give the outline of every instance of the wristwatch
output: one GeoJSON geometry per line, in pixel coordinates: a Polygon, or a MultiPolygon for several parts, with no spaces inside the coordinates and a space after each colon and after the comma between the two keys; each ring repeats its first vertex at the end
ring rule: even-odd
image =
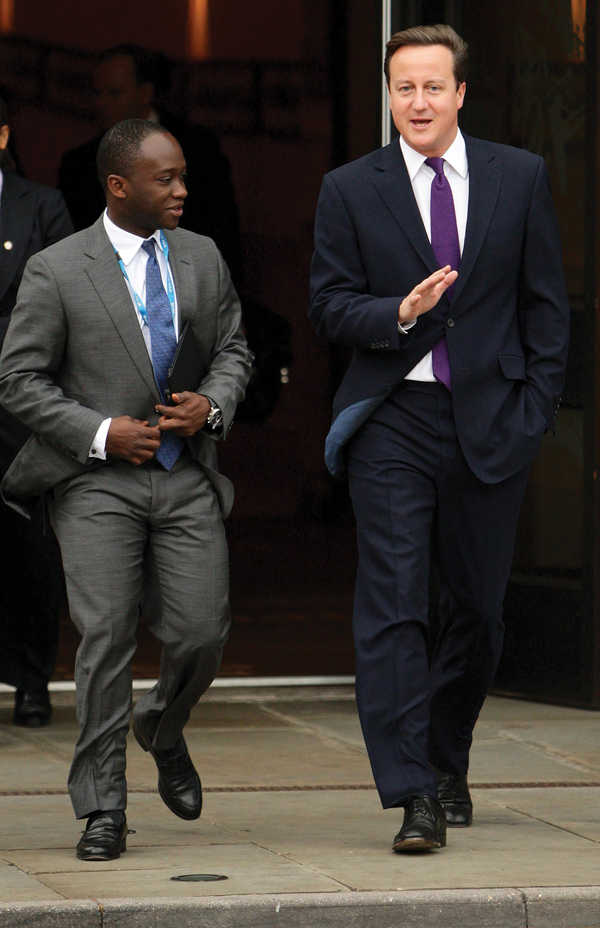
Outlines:
{"type": "Polygon", "coordinates": [[[206,397],[210,403],[210,408],[206,423],[207,426],[214,430],[222,425],[223,419],[222,413],[220,409],[210,397],[206,397]]]}

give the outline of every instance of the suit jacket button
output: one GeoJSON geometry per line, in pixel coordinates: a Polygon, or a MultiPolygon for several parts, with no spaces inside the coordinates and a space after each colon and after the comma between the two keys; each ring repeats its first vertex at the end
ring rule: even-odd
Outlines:
{"type": "Polygon", "coordinates": [[[447,321],[447,326],[451,328],[455,325],[453,324],[455,324],[453,319],[449,318],[447,321]]]}

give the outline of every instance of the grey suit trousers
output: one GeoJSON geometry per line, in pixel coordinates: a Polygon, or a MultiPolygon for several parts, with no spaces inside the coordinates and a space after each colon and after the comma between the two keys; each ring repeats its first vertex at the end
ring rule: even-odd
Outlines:
{"type": "Polygon", "coordinates": [[[175,745],[194,705],[216,676],[230,622],[228,595],[228,555],[223,523],[215,489],[200,466],[185,451],[169,473],[153,461],[138,467],[122,460],[59,483],[49,495],[51,519],[61,548],[71,616],[82,637],[76,660],[77,715],[80,729],[68,783],[76,818],[84,818],[94,811],[126,808],[126,741],[132,704],[131,662],[136,646],[136,630],[142,599],[145,622],[163,645],[159,682],[136,703],[135,718],[151,736],[156,749],[166,749],[175,745]]]}

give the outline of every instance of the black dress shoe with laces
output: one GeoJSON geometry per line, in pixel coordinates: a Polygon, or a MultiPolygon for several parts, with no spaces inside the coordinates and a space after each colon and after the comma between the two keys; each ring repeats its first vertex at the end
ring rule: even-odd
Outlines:
{"type": "Polygon", "coordinates": [[[472,815],[473,809],[471,797],[469,792],[466,774],[449,774],[436,770],[438,782],[438,797],[446,812],[447,825],[453,827],[469,827],[472,823],[472,815]]]}
{"type": "Polygon", "coordinates": [[[163,801],[174,814],[185,820],[194,820],[200,817],[202,806],[202,792],[200,779],[190,757],[184,738],[182,736],[173,748],[166,750],[158,750],[153,747],[150,738],[134,719],[133,731],[137,741],[143,749],[151,754],[157,766],[159,776],[158,781],[159,793],[163,801]]]}
{"type": "Polygon", "coordinates": [[[17,690],[15,694],[14,724],[31,728],[43,727],[49,724],[52,712],[52,708],[47,689],[36,691],[17,690]]]}
{"type": "Polygon", "coordinates": [[[124,812],[119,810],[99,811],[89,817],[86,828],[77,845],[76,852],[77,859],[92,861],[104,861],[118,859],[121,853],[126,850],[127,824],[124,812]]]}
{"type": "Polygon", "coordinates": [[[446,846],[446,818],[443,806],[435,799],[427,795],[417,795],[410,798],[405,806],[403,826],[394,839],[393,850],[398,853],[427,851],[446,846]]]}

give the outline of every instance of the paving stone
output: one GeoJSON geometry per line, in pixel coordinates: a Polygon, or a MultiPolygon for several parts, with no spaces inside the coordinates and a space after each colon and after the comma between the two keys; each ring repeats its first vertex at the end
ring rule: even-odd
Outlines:
{"type": "MultiPolygon", "coordinates": [[[[62,898],[60,894],[50,889],[43,883],[4,860],[0,864],[0,902],[23,902],[49,900],[62,898]]],[[[4,923],[0,919],[0,925],[4,928],[4,923]]]]}
{"type": "MultiPolygon", "coordinates": [[[[554,885],[559,874],[563,885],[597,884],[600,871],[600,846],[576,834],[569,834],[553,825],[505,808],[482,790],[474,794],[475,825],[467,829],[448,829],[448,848],[425,855],[396,855],[391,850],[392,840],[402,821],[402,813],[396,810],[381,810],[376,795],[368,793],[273,794],[239,795],[232,804],[230,797],[215,795],[208,797],[206,814],[215,824],[232,830],[337,880],[355,890],[398,890],[470,888],[489,886],[492,881],[499,887],[522,885],[554,885]]],[[[507,790],[502,795],[520,792],[507,790]]]]}
{"type": "Polygon", "coordinates": [[[582,836],[593,842],[600,843],[600,789],[596,788],[550,789],[496,790],[489,791],[488,799],[509,808],[552,824],[557,828],[582,836]]]}
{"type": "MultiPolygon", "coordinates": [[[[417,925],[421,928],[508,928],[523,925],[525,892],[530,910],[529,928],[600,928],[593,913],[600,910],[600,788],[474,790],[475,822],[471,829],[450,829],[447,849],[422,856],[394,855],[390,844],[402,821],[402,810],[382,810],[375,789],[350,789],[373,784],[351,688],[239,690],[211,692],[195,711],[185,735],[206,787],[233,792],[206,792],[203,816],[197,823],[174,818],[155,793],[157,776],[154,761],[131,740],[128,753],[129,825],[137,832],[129,837],[127,852],[118,861],[94,864],[76,861],[74,847],[84,823],[74,821],[68,795],[0,797],[0,927],[43,927],[56,925],[59,911],[65,916],[59,926],[98,924],[97,899],[108,906],[104,928],[111,924],[145,928],[159,920],[161,927],[230,928],[281,926],[387,928],[417,925]],[[230,879],[217,883],[175,883],[170,876],[193,872],[225,873],[230,879]],[[61,896],[72,900],[74,908],[59,908],[61,896]],[[16,904],[7,918],[5,901],[16,904]]],[[[600,742],[600,713],[500,699],[488,699],[476,732],[470,780],[481,782],[575,782],[600,780],[597,753],[600,742]]],[[[64,789],[76,728],[72,694],[58,694],[53,725],[39,731],[14,728],[10,701],[0,702],[0,790],[64,789]]]]}
{"type": "Polygon", "coordinates": [[[124,859],[96,864],[94,868],[79,869],[76,861],[71,862],[72,869],[38,875],[38,879],[64,897],[75,899],[131,898],[136,897],[143,899],[155,897],[175,898],[277,892],[337,892],[347,888],[331,878],[271,851],[249,844],[230,844],[185,849],[186,853],[166,853],[156,869],[156,855],[141,848],[135,856],[140,864],[138,869],[128,867],[124,859]],[[175,882],[170,877],[200,873],[227,875],[227,880],[215,882],[175,882]]]}
{"type": "MultiPolygon", "coordinates": [[[[600,781],[600,775],[598,771],[582,768],[569,763],[567,759],[551,755],[526,744],[498,739],[500,740],[475,740],[471,752],[469,777],[472,782],[537,782],[541,781],[556,782],[600,781]]],[[[597,733],[600,738],[600,726],[597,733]]]]}
{"type": "Polygon", "coordinates": [[[195,729],[234,729],[238,730],[253,729],[268,729],[289,727],[288,723],[268,712],[260,705],[237,702],[233,703],[202,700],[192,711],[186,732],[195,729]]]}

